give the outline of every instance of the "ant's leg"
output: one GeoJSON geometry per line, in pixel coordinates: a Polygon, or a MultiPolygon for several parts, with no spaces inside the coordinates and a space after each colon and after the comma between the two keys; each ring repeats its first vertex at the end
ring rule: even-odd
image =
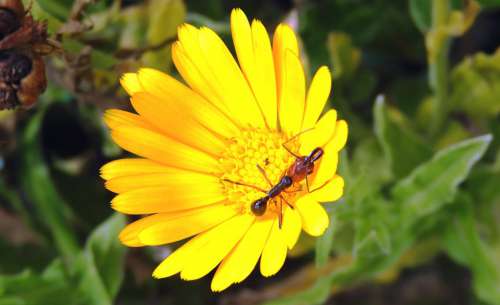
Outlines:
{"type": "Polygon", "coordinates": [[[300,156],[292,152],[285,144],[284,142],[282,145],[282,146],[285,150],[296,158],[300,158],[300,156]]]}
{"type": "Polygon", "coordinates": [[[310,190],[308,181],[307,177],[309,176],[306,176],[306,183],[308,191],[308,193],[312,193],[318,190],[319,190],[328,184],[329,181],[328,181],[316,188],[312,190],[310,190]]]}
{"type": "Polygon", "coordinates": [[[281,200],[280,202],[280,212],[278,220],[279,222],[279,229],[283,228],[282,227],[283,219],[283,204],[281,200]]]}
{"type": "Polygon", "coordinates": [[[292,204],[285,199],[282,195],[279,195],[280,198],[284,201],[285,201],[285,202],[289,207],[293,209],[294,208],[292,204]]]}
{"type": "Polygon", "coordinates": [[[264,169],[258,164],[256,165],[261,174],[263,175],[266,180],[272,189],[273,185],[269,178],[267,176],[264,169]]]}
{"type": "Polygon", "coordinates": [[[240,182],[233,181],[229,179],[225,178],[221,179],[226,182],[232,183],[237,185],[249,187],[257,190],[267,194],[268,193],[264,190],[256,186],[240,182]]]}
{"type": "Polygon", "coordinates": [[[295,189],[296,190],[291,190],[291,191],[288,189],[283,190],[283,192],[291,194],[291,193],[295,193],[300,192],[304,189],[302,189],[302,185],[299,184],[299,188],[295,189]]]}
{"type": "Polygon", "coordinates": [[[286,142],[282,143],[282,147],[286,150],[292,155],[297,158],[299,158],[301,157],[291,151],[286,145],[287,144],[294,140],[298,138],[298,137],[306,132],[310,131],[314,129],[314,127],[310,127],[312,128],[309,128],[300,132],[293,136],[289,139],[286,142]]]}

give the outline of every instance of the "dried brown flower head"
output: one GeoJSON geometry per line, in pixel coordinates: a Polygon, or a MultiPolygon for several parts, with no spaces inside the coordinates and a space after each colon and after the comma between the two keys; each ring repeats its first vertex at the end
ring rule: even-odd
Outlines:
{"type": "Polygon", "coordinates": [[[23,3],[19,0],[0,0],[0,110],[13,108],[19,106],[26,108],[31,107],[36,101],[38,97],[46,89],[46,84],[45,67],[40,50],[44,50],[43,45],[47,45],[47,28],[46,23],[36,21],[24,8],[23,3]]]}

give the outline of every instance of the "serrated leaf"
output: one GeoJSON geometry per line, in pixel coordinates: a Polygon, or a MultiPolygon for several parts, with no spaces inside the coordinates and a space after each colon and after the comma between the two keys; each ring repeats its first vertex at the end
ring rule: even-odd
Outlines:
{"type": "Polygon", "coordinates": [[[383,255],[388,255],[391,251],[391,236],[388,228],[385,224],[378,222],[370,222],[368,223],[364,223],[364,228],[358,228],[357,234],[359,231],[358,237],[353,249],[353,256],[360,259],[364,259],[368,257],[383,255]]]}
{"type": "Polygon", "coordinates": [[[84,303],[88,304],[100,305],[113,304],[113,300],[117,293],[122,282],[124,274],[123,268],[125,249],[119,242],[118,237],[119,231],[125,226],[125,217],[120,214],[114,214],[94,230],[87,241],[85,249],[77,259],[74,271],[74,276],[80,280],[79,289],[86,298],[84,303]]]}
{"type": "Polygon", "coordinates": [[[383,96],[378,96],[375,103],[374,110],[374,127],[377,138],[383,149],[386,157],[390,165],[392,173],[397,177],[401,177],[406,175],[419,164],[428,159],[432,156],[432,150],[425,144],[412,132],[401,123],[403,119],[401,113],[393,111],[392,116],[387,107],[383,96]],[[399,122],[394,116],[400,116],[399,122]]]}
{"type": "Polygon", "coordinates": [[[498,262],[498,253],[495,253],[495,248],[490,244],[483,241],[479,234],[472,207],[472,203],[465,197],[460,208],[444,233],[444,241],[446,249],[451,258],[461,264],[466,266],[472,271],[473,279],[473,287],[478,298],[487,303],[492,304],[500,304],[500,265],[498,262]]]}
{"type": "Polygon", "coordinates": [[[401,216],[404,224],[410,225],[422,217],[429,215],[454,199],[459,184],[465,180],[474,164],[482,157],[492,139],[491,135],[484,135],[451,146],[436,153],[432,159],[416,168],[411,174],[396,184],[391,191],[393,199],[401,210],[401,216]]]}

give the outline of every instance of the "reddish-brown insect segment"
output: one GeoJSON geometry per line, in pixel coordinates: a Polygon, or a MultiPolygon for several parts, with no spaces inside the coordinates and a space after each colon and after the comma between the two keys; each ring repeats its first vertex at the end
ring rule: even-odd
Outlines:
{"type": "MultiPolygon", "coordinates": [[[[324,152],[321,147],[316,147],[308,156],[297,156],[295,161],[288,169],[285,174],[276,185],[275,185],[267,192],[265,196],[253,202],[251,206],[251,209],[254,214],[260,216],[264,214],[267,208],[268,201],[273,198],[279,196],[283,201],[287,202],[280,194],[295,183],[300,182],[306,179],[306,185],[309,193],[310,191],[307,176],[313,173],[314,169],[314,162],[321,158],[324,152]]],[[[258,165],[259,170],[263,173],[267,180],[272,185],[265,175],[264,170],[258,165]]],[[[281,228],[282,218],[281,213],[279,221],[281,228]]]]}

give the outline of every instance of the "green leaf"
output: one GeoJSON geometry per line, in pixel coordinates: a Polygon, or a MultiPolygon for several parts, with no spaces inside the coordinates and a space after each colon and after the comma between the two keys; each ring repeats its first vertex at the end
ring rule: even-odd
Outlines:
{"type": "Polygon", "coordinates": [[[85,304],[91,304],[100,305],[113,304],[113,300],[117,293],[121,285],[124,274],[124,269],[123,269],[125,249],[119,242],[118,237],[119,231],[125,226],[125,217],[120,214],[114,214],[94,230],[87,241],[85,249],[79,256],[76,261],[74,272],[74,276],[80,280],[79,288],[81,292],[85,297],[85,304]]]}
{"type": "Polygon", "coordinates": [[[327,229],[322,236],[316,239],[315,254],[316,266],[322,266],[327,263],[331,252],[333,243],[333,239],[336,229],[337,223],[335,209],[331,206],[329,204],[326,208],[329,215],[330,223],[327,229]]]}
{"type": "Polygon", "coordinates": [[[477,0],[478,3],[483,7],[487,8],[491,7],[495,7],[500,6],[500,0],[477,0]]]}
{"type": "MultiPolygon", "coordinates": [[[[167,39],[175,37],[177,31],[177,27],[185,20],[186,14],[186,8],[182,0],[154,0],[149,2],[148,9],[148,15],[149,25],[146,35],[147,41],[149,45],[158,45],[165,42],[167,39]]],[[[146,53],[144,57],[145,63],[149,66],[156,68],[164,69],[170,66],[170,47],[166,46],[156,51],[146,53]]]]}
{"type": "Polygon", "coordinates": [[[491,135],[484,135],[451,146],[436,153],[432,159],[416,168],[411,174],[396,184],[391,191],[394,201],[401,210],[401,216],[404,224],[410,225],[416,222],[421,218],[431,214],[453,200],[457,191],[458,185],[464,181],[468,175],[472,167],[483,155],[492,139],[491,135]]]}
{"type": "Polygon", "coordinates": [[[77,240],[69,225],[69,221],[72,217],[72,213],[68,206],[58,192],[52,181],[48,168],[44,161],[42,152],[39,145],[40,135],[40,126],[43,120],[45,112],[45,108],[41,108],[31,119],[23,132],[21,144],[21,181],[24,189],[36,208],[40,219],[50,231],[53,239],[59,251],[68,265],[72,263],[79,250],[77,240]]]}
{"type": "Polygon", "coordinates": [[[397,177],[401,177],[406,175],[418,165],[431,157],[432,151],[429,145],[424,144],[413,132],[402,123],[404,119],[402,114],[394,110],[388,109],[383,96],[378,96],[374,105],[375,132],[379,142],[390,165],[392,173],[397,177]]]}
{"type": "MultiPolygon", "coordinates": [[[[356,230],[356,235],[353,250],[353,257],[355,257],[362,260],[371,257],[390,254],[392,250],[392,243],[391,239],[392,237],[389,228],[386,223],[387,213],[383,210],[379,211],[373,211],[376,213],[369,215],[363,215],[357,219],[356,230]]],[[[379,200],[375,202],[382,205],[387,204],[388,203],[379,200]]]]}
{"type": "Polygon", "coordinates": [[[451,258],[463,265],[468,267],[472,271],[473,279],[473,287],[478,298],[487,303],[492,304],[500,304],[500,290],[499,286],[500,280],[500,263],[498,263],[500,256],[500,245],[496,245],[497,249],[492,245],[483,241],[477,229],[477,224],[474,218],[474,212],[471,201],[468,197],[460,198],[463,203],[445,231],[444,236],[444,243],[447,251],[451,258]]]}
{"type": "Polygon", "coordinates": [[[345,79],[350,79],[361,63],[361,51],[353,45],[351,37],[345,33],[337,32],[333,32],[328,35],[327,45],[330,55],[330,57],[333,68],[332,73],[334,78],[336,79],[341,77],[345,79]]]}
{"type": "Polygon", "coordinates": [[[500,113],[500,105],[498,97],[500,96],[500,49],[491,55],[480,53],[465,59],[452,70],[451,77],[452,88],[451,97],[452,102],[458,110],[462,110],[476,118],[493,118],[500,113]]]}
{"type": "Polygon", "coordinates": [[[65,21],[69,16],[73,1],[69,0],[61,0],[57,1],[49,0],[39,0],[35,2],[48,14],[57,18],[61,21],[65,21]]]}
{"type": "Polygon", "coordinates": [[[424,33],[430,29],[431,25],[431,6],[432,0],[409,0],[409,6],[410,14],[414,22],[420,31],[424,33]]]}
{"type": "Polygon", "coordinates": [[[0,276],[0,304],[45,305],[50,300],[50,305],[70,305],[83,304],[77,296],[75,291],[68,280],[65,276],[64,266],[60,260],[56,260],[41,274],[36,274],[28,270],[15,275],[8,275],[0,276]]]}
{"type": "Polygon", "coordinates": [[[167,39],[176,35],[178,26],[185,20],[186,8],[182,0],[153,0],[149,2],[148,8],[149,24],[146,35],[148,43],[153,44],[159,44],[167,39]]]}

